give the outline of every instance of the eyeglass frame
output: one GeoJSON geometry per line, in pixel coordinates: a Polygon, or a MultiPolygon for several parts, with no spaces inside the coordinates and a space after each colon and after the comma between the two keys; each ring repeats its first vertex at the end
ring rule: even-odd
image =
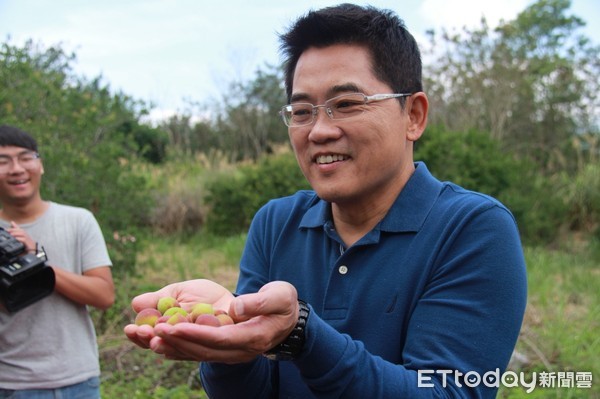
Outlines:
{"type": "Polygon", "coordinates": [[[346,93],[331,98],[325,101],[324,104],[318,105],[313,105],[312,103],[302,102],[293,103],[285,105],[280,109],[279,113],[285,125],[290,128],[301,127],[310,125],[315,121],[318,110],[318,108],[324,108],[328,117],[332,120],[344,120],[364,113],[364,109],[358,114],[350,115],[346,117],[338,118],[340,117],[334,118],[334,112],[331,108],[331,102],[340,98],[353,95],[362,95],[364,99],[363,105],[369,104],[371,102],[383,101],[388,99],[408,97],[413,95],[415,93],[398,93],[376,94],[368,96],[363,93],[346,93]],[[309,121],[305,123],[290,125],[286,116],[289,108],[295,105],[311,105],[311,117],[309,121]]]}
{"type": "Polygon", "coordinates": [[[32,157],[30,162],[36,161],[42,158],[37,151],[25,150],[14,156],[4,154],[0,154],[0,160],[5,159],[7,162],[6,168],[7,167],[6,171],[2,171],[2,165],[0,165],[0,174],[8,174],[10,170],[15,164],[15,159],[21,167],[27,170],[35,169],[35,164],[27,165],[27,166],[23,164],[23,160],[21,158],[24,156],[30,155],[32,157]]]}

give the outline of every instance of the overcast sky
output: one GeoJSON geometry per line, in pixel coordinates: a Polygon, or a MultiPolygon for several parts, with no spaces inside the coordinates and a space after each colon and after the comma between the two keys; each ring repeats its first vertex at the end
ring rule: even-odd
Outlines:
{"type": "MultiPolygon", "coordinates": [[[[156,116],[183,110],[187,100],[203,102],[219,96],[219,89],[227,89],[227,84],[235,79],[251,79],[259,66],[279,63],[277,33],[283,31],[296,18],[310,9],[337,4],[343,1],[310,0],[92,0],[0,0],[0,36],[4,42],[10,37],[9,44],[20,46],[29,38],[47,47],[59,43],[64,50],[76,53],[75,73],[92,79],[102,74],[104,84],[109,84],[111,89],[154,104],[156,116]]],[[[527,0],[373,0],[353,2],[359,4],[367,4],[395,10],[420,43],[425,43],[425,31],[430,29],[470,27],[477,26],[483,14],[493,27],[502,19],[511,20],[533,1],[527,0]]],[[[572,0],[572,13],[584,19],[589,24],[585,32],[596,44],[600,44],[600,25],[596,21],[600,15],[600,0],[572,0]]]]}

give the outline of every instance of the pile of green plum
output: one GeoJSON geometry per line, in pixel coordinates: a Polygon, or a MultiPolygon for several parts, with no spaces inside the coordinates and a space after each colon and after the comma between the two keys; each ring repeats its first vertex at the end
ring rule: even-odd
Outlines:
{"type": "Polygon", "coordinates": [[[156,308],[147,308],[142,310],[136,315],[135,322],[136,325],[149,325],[153,327],[157,324],[162,323],[166,323],[173,325],[184,322],[217,327],[234,324],[233,320],[224,310],[214,309],[212,305],[208,303],[198,303],[193,306],[189,312],[181,308],[177,300],[172,297],[163,297],[158,300],[156,308]]]}

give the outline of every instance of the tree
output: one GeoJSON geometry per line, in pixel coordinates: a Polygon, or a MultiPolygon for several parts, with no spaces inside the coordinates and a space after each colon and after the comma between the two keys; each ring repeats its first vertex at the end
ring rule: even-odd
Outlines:
{"type": "Polygon", "coordinates": [[[242,82],[233,82],[228,93],[223,96],[222,111],[217,120],[215,128],[223,139],[222,148],[232,156],[231,160],[251,159],[256,160],[264,154],[271,152],[271,147],[275,144],[287,142],[287,133],[278,115],[279,108],[285,103],[285,94],[281,85],[282,79],[280,69],[267,65],[267,71],[257,70],[255,80],[246,83],[242,82]]]}
{"type": "MultiPolygon", "coordinates": [[[[140,124],[139,119],[145,111],[144,105],[123,94],[112,94],[109,87],[102,84],[100,76],[88,82],[73,75],[71,65],[75,58],[74,54],[67,54],[58,46],[45,49],[29,40],[22,49],[5,42],[0,47],[0,118],[2,123],[14,125],[32,133],[39,143],[47,172],[42,189],[46,198],[83,207],[94,211],[107,235],[116,230],[128,230],[143,223],[149,204],[144,191],[146,182],[133,170],[131,161],[148,148],[140,148],[139,143],[148,142],[148,136],[142,137],[139,133],[154,134],[153,130],[140,124]]],[[[151,155],[160,158],[160,153],[151,155]]]]}
{"type": "Polygon", "coordinates": [[[226,155],[231,162],[250,159],[255,161],[265,154],[271,153],[274,146],[288,142],[286,130],[278,114],[280,107],[285,104],[286,99],[282,84],[282,71],[274,66],[267,65],[265,70],[259,69],[254,79],[248,82],[235,81],[230,83],[229,88],[222,96],[221,101],[214,107],[201,106],[198,112],[203,118],[194,120],[191,115],[175,116],[162,124],[162,128],[169,132],[171,143],[181,153],[194,154],[198,152],[209,155],[217,150],[226,155]]]}
{"type": "MultiPolygon", "coordinates": [[[[580,18],[567,14],[570,4],[570,0],[539,0],[520,13],[514,21],[502,23],[493,33],[483,18],[480,28],[472,31],[465,29],[462,34],[451,34],[444,31],[442,37],[447,49],[426,67],[426,85],[432,101],[431,122],[443,124],[452,130],[466,131],[472,128],[488,132],[503,143],[505,148],[534,160],[548,174],[564,168],[575,169],[577,156],[573,151],[572,139],[585,135],[598,135],[599,110],[598,91],[600,87],[600,48],[576,31],[585,24],[580,18]]],[[[431,31],[430,36],[433,54],[438,49],[437,36],[431,31]]]]}

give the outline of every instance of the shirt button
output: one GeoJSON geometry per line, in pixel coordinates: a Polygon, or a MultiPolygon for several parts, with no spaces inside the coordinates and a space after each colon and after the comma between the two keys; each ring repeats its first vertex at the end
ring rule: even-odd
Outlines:
{"type": "Polygon", "coordinates": [[[344,265],[343,265],[339,267],[338,272],[343,275],[345,275],[348,271],[348,267],[344,265]]]}

